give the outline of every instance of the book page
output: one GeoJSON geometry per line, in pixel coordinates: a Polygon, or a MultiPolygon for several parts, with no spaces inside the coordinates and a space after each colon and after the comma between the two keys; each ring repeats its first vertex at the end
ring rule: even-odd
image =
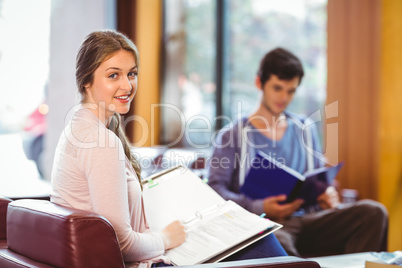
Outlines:
{"type": "Polygon", "coordinates": [[[307,179],[316,177],[316,179],[318,179],[322,181],[327,183],[328,185],[332,184],[335,178],[344,164],[344,162],[341,162],[334,166],[324,167],[323,167],[308,171],[303,175],[305,175],[307,179]]]}
{"type": "Polygon", "coordinates": [[[175,220],[186,221],[194,217],[196,213],[200,213],[212,207],[226,201],[195,174],[186,168],[182,167],[172,171],[158,178],[153,179],[152,183],[144,184],[143,195],[145,211],[148,222],[152,231],[159,231],[175,220]]]}
{"type": "Polygon", "coordinates": [[[186,168],[180,167],[156,179],[151,183],[144,184],[143,195],[144,200],[145,212],[151,231],[159,231],[172,222],[176,220],[183,221],[187,221],[194,216],[196,212],[200,213],[212,207],[226,201],[208,185],[204,182],[195,174],[186,168]]]}
{"type": "Polygon", "coordinates": [[[169,250],[166,254],[172,261],[176,265],[189,265],[201,263],[222,252],[232,247],[254,235],[265,230],[276,226],[276,223],[260,217],[247,211],[232,201],[228,201],[213,211],[210,211],[186,225],[187,233],[186,242],[176,248],[169,250]]]}
{"type": "Polygon", "coordinates": [[[248,240],[247,245],[270,233],[265,231],[271,227],[273,231],[282,226],[249,212],[234,202],[225,200],[188,168],[179,168],[164,173],[160,176],[155,176],[148,182],[144,184],[143,194],[145,211],[151,230],[158,231],[174,220],[180,220],[186,226],[186,241],[181,245],[165,253],[175,265],[190,265],[204,262],[216,256],[219,260],[231,253],[244,247],[239,244],[248,240]],[[228,250],[236,246],[235,250],[228,250]]]}

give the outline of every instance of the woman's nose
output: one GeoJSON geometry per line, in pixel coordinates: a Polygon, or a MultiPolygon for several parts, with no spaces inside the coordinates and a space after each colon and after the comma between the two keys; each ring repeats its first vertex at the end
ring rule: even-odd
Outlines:
{"type": "Polygon", "coordinates": [[[121,88],[125,90],[131,91],[132,87],[132,85],[129,78],[122,78],[123,82],[122,80],[121,88]]]}

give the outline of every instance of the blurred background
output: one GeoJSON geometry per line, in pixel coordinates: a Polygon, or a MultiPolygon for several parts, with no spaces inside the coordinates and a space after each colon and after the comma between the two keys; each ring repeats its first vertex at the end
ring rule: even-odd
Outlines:
{"type": "Polygon", "coordinates": [[[106,0],[0,0],[0,171],[0,194],[15,197],[48,197],[54,151],[59,137],[78,99],[75,83],[75,56],[84,37],[92,31],[106,28],[119,30],[129,36],[137,45],[141,56],[138,92],[130,112],[123,119],[123,126],[144,166],[144,176],[163,168],[179,163],[194,168],[203,176],[216,132],[225,125],[252,112],[257,106],[259,92],[253,84],[260,58],[268,51],[279,46],[292,50],[302,61],[306,74],[289,111],[310,116],[315,122],[319,130],[325,154],[331,162],[345,161],[345,166],[338,177],[340,188],[357,190],[358,198],[370,198],[382,202],[390,212],[389,251],[400,250],[402,246],[402,133],[402,29],[402,1],[398,0],[106,0]]]}

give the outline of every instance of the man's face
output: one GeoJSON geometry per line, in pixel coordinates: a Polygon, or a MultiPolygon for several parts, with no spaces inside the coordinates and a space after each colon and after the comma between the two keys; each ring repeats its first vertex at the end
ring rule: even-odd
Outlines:
{"type": "Polygon", "coordinates": [[[277,75],[271,74],[270,79],[266,81],[263,86],[257,76],[256,83],[257,87],[263,91],[262,103],[269,112],[274,116],[278,116],[285,110],[292,100],[300,81],[299,77],[295,77],[289,80],[280,80],[277,75]]]}

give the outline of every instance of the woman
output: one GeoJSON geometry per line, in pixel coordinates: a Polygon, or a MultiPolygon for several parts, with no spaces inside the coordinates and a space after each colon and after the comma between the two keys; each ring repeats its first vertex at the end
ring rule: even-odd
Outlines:
{"type": "MultiPolygon", "coordinates": [[[[84,41],[78,53],[76,61],[76,78],[77,86],[82,98],[81,103],[60,138],[56,151],[52,174],[52,183],[53,189],[50,200],[58,204],[84,210],[92,211],[103,216],[110,221],[116,231],[123,257],[126,262],[170,263],[163,255],[164,251],[179,245],[185,241],[185,235],[184,226],[178,221],[173,222],[159,233],[150,231],[145,217],[140,180],[140,168],[138,163],[131,154],[129,144],[120,126],[120,115],[128,112],[137,88],[137,77],[139,66],[139,57],[137,49],[133,43],[122,34],[115,31],[108,30],[91,33],[84,41]]],[[[274,255],[283,255],[283,250],[276,240],[264,239],[269,242],[270,252],[274,255]]]]}

